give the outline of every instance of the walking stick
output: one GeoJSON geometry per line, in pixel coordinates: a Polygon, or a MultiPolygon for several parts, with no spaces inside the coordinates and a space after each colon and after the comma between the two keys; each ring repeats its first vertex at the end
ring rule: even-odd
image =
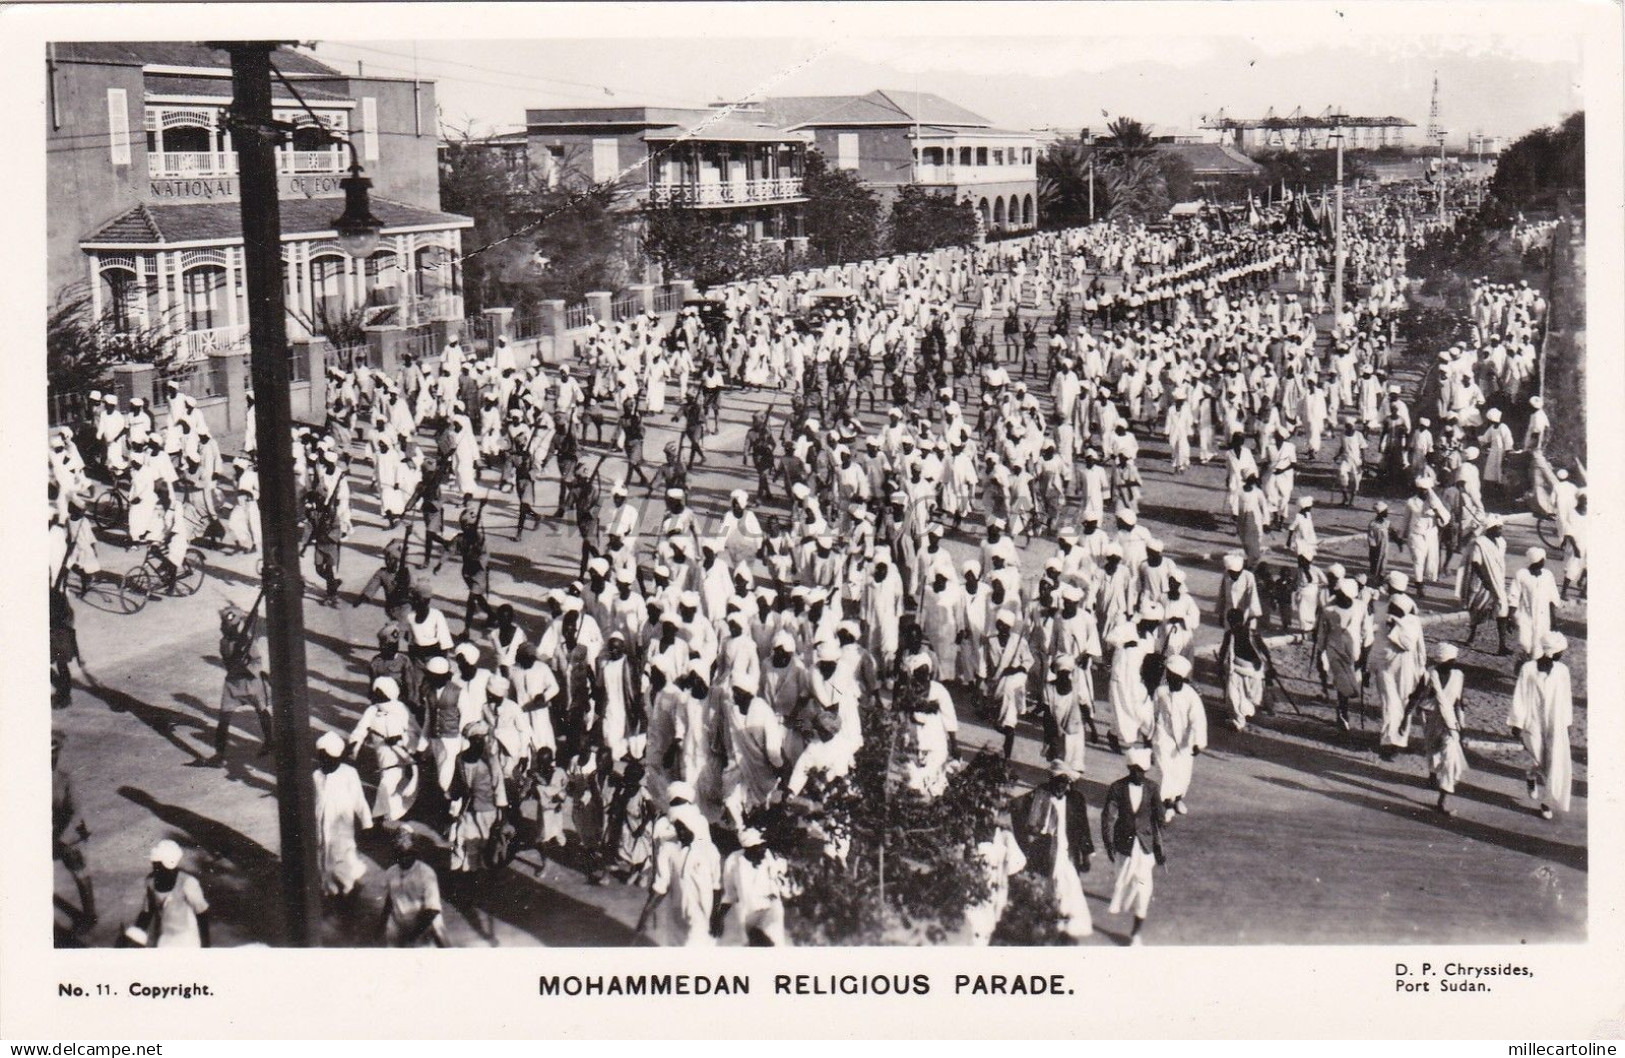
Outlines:
{"type": "Polygon", "coordinates": [[[1296,699],[1285,687],[1275,668],[1271,667],[1266,670],[1267,679],[1273,683],[1277,691],[1288,701],[1297,716],[1307,719],[1322,719],[1318,717],[1311,717],[1304,713],[1296,699]]]}

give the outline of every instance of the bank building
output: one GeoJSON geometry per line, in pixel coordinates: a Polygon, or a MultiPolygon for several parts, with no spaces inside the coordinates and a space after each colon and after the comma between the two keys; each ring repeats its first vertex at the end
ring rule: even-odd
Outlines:
{"type": "MultiPolygon", "coordinates": [[[[46,55],[49,296],[56,300],[88,287],[90,311],[113,330],[162,326],[175,335],[179,364],[245,355],[248,327],[237,161],[228,119],[233,87],[228,54],[196,42],[82,42],[49,44],[46,55]]],[[[275,119],[295,126],[277,150],[283,265],[290,343],[318,335],[337,319],[360,325],[410,328],[463,318],[458,258],[463,232],[473,221],[439,210],[436,110],[433,81],[343,73],[291,47],[273,52],[275,119]],[[340,182],[349,173],[352,147],[371,184],[371,210],[384,224],[378,247],[362,260],[341,249],[332,222],[345,208],[340,182]]],[[[204,387],[219,386],[219,371],[199,371],[196,377],[204,387]]]]}

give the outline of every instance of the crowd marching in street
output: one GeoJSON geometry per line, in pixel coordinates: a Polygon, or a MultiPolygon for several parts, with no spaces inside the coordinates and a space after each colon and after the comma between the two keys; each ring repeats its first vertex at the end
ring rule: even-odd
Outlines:
{"type": "MultiPolygon", "coordinates": [[[[675,944],[784,944],[792,887],[783,816],[811,819],[858,759],[867,710],[907,715],[898,783],[919,798],[940,797],[972,751],[963,720],[994,731],[988,751],[1012,759],[1020,731],[1041,736],[1048,774],[1019,790],[981,846],[989,893],[967,916],[967,939],[989,942],[1015,873],[1035,871],[1053,880],[1062,932],[1080,938],[1094,929],[1081,878],[1098,846],[1115,865],[1109,912],[1129,915],[1136,944],[1180,818],[1197,805],[1210,720],[1243,730],[1273,709],[1282,651],[1300,651],[1344,740],[1374,694],[1381,759],[1422,750],[1444,815],[1466,777],[1461,650],[1423,622],[1423,600],[1469,615],[1469,644],[1493,637],[1517,675],[1505,723],[1527,750],[1529,809],[1547,818],[1570,809],[1572,696],[1556,608],[1586,590],[1585,490],[1542,455],[1551,429],[1536,369],[1547,304],[1529,285],[1474,284],[1468,338],[1447,349],[1404,349],[1395,329],[1410,286],[1406,260],[1440,222],[1414,198],[1374,193],[1350,208],[1345,233],[1348,293],[1337,314],[1331,239],[1279,220],[1157,229],[1100,225],[1009,242],[728,284],[671,316],[595,322],[558,363],[450,340],[439,358],[400,371],[328,369],[326,422],[296,429],[295,466],[321,604],[381,608],[367,700],[352,703],[353,728],[320,734],[316,780],[323,886],[343,909],[368,870],[356,833],[377,825],[393,829],[378,936],[389,945],[446,944],[442,885],[484,907],[487,878],[525,850],[647,893],[638,929],[675,944]],[[1176,476],[1216,464],[1226,475],[1209,515],[1235,532],[1216,596],[1198,598],[1149,506],[1142,469],[1154,458],[1176,476]],[[494,554],[563,547],[572,575],[523,608],[492,590],[494,554]],[[1519,504],[1525,460],[1564,543],[1509,555],[1505,514],[1519,504]],[[1364,563],[1324,554],[1315,514],[1327,503],[1369,510],[1364,563]],[[777,398],[753,416],[741,451],[714,445],[729,395],[744,388],[777,398]],[[698,509],[689,477],[724,463],[749,479],[717,517],[698,509]],[[376,569],[344,553],[359,520],[393,533],[376,569]],[[423,572],[459,565],[462,597],[436,595],[423,572]],[[679,431],[653,460],[643,446],[654,424],[679,431]],[[1314,464],[1336,485],[1315,496],[1303,478],[1314,464]],[[1086,803],[1084,774],[1110,786],[1102,804],[1086,803]],[[448,875],[428,863],[433,846],[449,848],[448,875]],[[1197,644],[1203,623],[1220,638],[1211,655],[1197,644]]],[[[95,481],[128,495],[128,536],[172,581],[195,540],[253,554],[260,548],[254,425],[228,458],[192,398],[173,386],[162,409],[100,393],[92,420],[51,436],[53,681],[62,705],[70,698],[74,603],[105,578],[87,496],[95,481]]],[[[235,752],[233,718],[251,711],[272,744],[261,613],[231,605],[219,614],[224,669],[211,764],[235,752]]],[[[155,847],[138,939],[162,945],[207,943],[207,899],[173,841],[155,847]]],[[[84,823],[59,782],[56,848],[79,878],[84,823]]],[[[845,856],[841,835],[824,830],[824,855],[845,856]]]]}

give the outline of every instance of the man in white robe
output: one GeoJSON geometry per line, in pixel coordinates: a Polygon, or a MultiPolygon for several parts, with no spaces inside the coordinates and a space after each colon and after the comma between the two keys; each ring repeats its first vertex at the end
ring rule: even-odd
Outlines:
{"type": "Polygon", "coordinates": [[[1207,745],[1207,728],[1205,708],[1198,693],[1189,682],[1193,664],[1188,657],[1177,655],[1167,659],[1164,681],[1155,694],[1156,718],[1154,744],[1156,762],[1160,773],[1160,784],[1165,821],[1171,820],[1174,814],[1186,814],[1184,799],[1193,775],[1194,759],[1207,745]]]}
{"type": "Polygon", "coordinates": [[[1526,659],[1533,659],[1546,634],[1551,630],[1560,595],[1555,579],[1546,567],[1546,551],[1538,546],[1527,549],[1527,565],[1514,576],[1510,594],[1513,621],[1517,632],[1520,654],[1526,659]]]}
{"type": "Polygon", "coordinates": [[[1573,716],[1571,677],[1567,665],[1560,660],[1567,647],[1567,640],[1561,633],[1547,632],[1537,647],[1539,655],[1524,663],[1520,670],[1507,721],[1515,736],[1519,737],[1534,762],[1527,778],[1529,799],[1540,802],[1539,814],[1546,819],[1553,819],[1553,808],[1566,812],[1570,809],[1572,790],[1572,765],[1569,730],[1573,716]]]}

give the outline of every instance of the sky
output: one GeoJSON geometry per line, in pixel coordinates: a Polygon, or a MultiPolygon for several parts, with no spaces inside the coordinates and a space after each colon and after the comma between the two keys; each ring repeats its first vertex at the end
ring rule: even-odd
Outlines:
{"type": "Polygon", "coordinates": [[[1011,129],[1054,127],[1072,131],[1126,115],[1166,130],[1195,130],[1207,116],[1258,117],[1266,112],[1318,114],[1331,105],[1351,114],[1405,117],[1418,125],[1406,142],[1421,143],[1435,72],[1440,80],[1440,117],[1450,143],[1459,145],[1475,134],[1512,137],[1556,121],[1581,106],[1579,40],[1528,32],[1497,38],[1362,36],[1331,43],[1308,37],[1231,36],[845,37],[602,39],[317,41],[315,55],[348,72],[360,61],[367,73],[434,79],[443,125],[485,132],[519,128],[527,107],[610,105],[694,106],[767,95],[860,94],[876,88],[936,93],[1011,129]]]}

